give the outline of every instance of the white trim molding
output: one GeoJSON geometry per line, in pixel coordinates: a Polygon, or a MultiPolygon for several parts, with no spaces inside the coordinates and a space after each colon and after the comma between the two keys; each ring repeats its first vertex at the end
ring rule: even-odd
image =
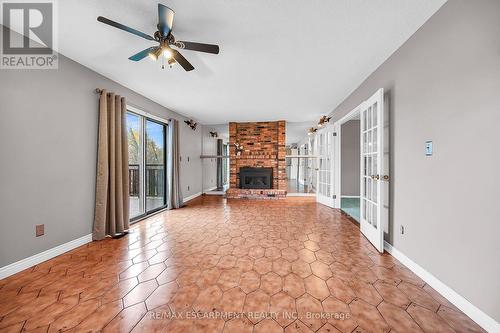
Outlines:
{"type": "Polygon", "coordinates": [[[303,193],[289,192],[291,193],[287,193],[287,197],[316,197],[316,193],[303,193]]]}
{"type": "Polygon", "coordinates": [[[204,194],[205,193],[216,190],[217,188],[217,186],[213,187],[211,187],[203,190],[204,194]]]}
{"type": "Polygon", "coordinates": [[[481,327],[489,332],[500,332],[500,324],[494,319],[485,313],[438,279],[436,277],[409,258],[390,244],[384,241],[384,246],[385,250],[402,263],[433,288],[474,321],[481,327]]]}
{"type": "Polygon", "coordinates": [[[212,191],[204,193],[204,195],[210,195],[208,196],[212,195],[217,196],[225,195],[226,193],[226,191],[212,191]]]}
{"type": "Polygon", "coordinates": [[[92,234],[89,234],[79,238],[57,246],[27,258],[21,260],[0,268],[0,279],[2,279],[17,273],[28,268],[53,258],[64,253],[86,244],[92,241],[92,234]]]}
{"type": "Polygon", "coordinates": [[[155,115],[148,112],[138,107],[128,104],[127,105],[127,111],[137,114],[141,116],[155,120],[160,122],[164,124],[168,124],[168,120],[155,115]]]}
{"type": "Polygon", "coordinates": [[[196,193],[190,196],[183,198],[183,202],[185,203],[198,197],[202,195],[202,192],[197,192],[199,193],[196,193]]]}

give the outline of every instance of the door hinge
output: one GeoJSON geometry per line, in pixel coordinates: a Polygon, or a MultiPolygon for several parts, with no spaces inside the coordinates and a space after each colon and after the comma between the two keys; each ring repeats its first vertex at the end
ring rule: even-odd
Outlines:
{"type": "Polygon", "coordinates": [[[333,134],[332,132],[333,136],[337,136],[337,132],[333,132],[333,134]]]}
{"type": "Polygon", "coordinates": [[[333,196],[332,194],[332,198],[335,199],[338,197],[334,194],[333,196]]]}

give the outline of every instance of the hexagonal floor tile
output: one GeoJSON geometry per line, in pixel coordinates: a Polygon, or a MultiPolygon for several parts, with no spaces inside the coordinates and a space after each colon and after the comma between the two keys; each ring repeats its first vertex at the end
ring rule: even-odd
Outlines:
{"type": "Polygon", "coordinates": [[[330,292],[327,286],[325,281],[321,279],[314,275],[312,275],[304,279],[304,283],[305,287],[307,293],[316,298],[320,300],[324,300],[326,298],[330,295],[330,292]]]}
{"type": "Polygon", "coordinates": [[[264,319],[260,314],[269,312],[270,302],[270,296],[263,291],[259,289],[247,295],[244,306],[244,312],[250,314],[256,314],[253,316],[249,316],[249,320],[255,324],[259,322],[264,319]]]}
{"type": "Polygon", "coordinates": [[[271,297],[270,306],[270,311],[277,314],[277,317],[275,319],[282,327],[286,327],[295,320],[294,315],[296,311],[295,299],[289,295],[283,292],[281,292],[276,294],[271,297]]]}
{"type": "Polygon", "coordinates": [[[269,272],[264,275],[261,276],[261,279],[260,288],[268,294],[273,295],[278,292],[281,291],[282,287],[282,278],[277,274],[273,272],[269,272]]]}
{"type": "Polygon", "coordinates": [[[241,313],[243,309],[244,304],[246,295],[238,286],[234,288],[226,291],[224,291],[220,304],[219,309],[222,311],[226,312],[241,313]]]}
{"type": "Polygon", "coordinates": [[[244,273],[243,273],[240,278],[239,287],[247,294],[260,288],[260,276],[257,272],[253,271],[249,271],[244,273]]]}

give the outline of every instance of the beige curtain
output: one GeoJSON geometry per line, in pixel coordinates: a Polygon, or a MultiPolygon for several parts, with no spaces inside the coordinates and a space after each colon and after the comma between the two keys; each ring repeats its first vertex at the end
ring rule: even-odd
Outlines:
{"type": "Polygon", "coordinates": [[[179,126],[178,121],[174,119],[170,119],[168,124],[167,157],[167,205],[168,209],[175,209],[183,206],[183,199],[180,186],[180,167],[179,162],[180,158],[179,133],[179,126]]]}
{"type": "Polygon", "coordinates": [[[128,171],[128,148],[126,128],[126,105],[125,98],[102,90],[99,102],[98,154],[97,163],[96,198],[93,232],[93,240],[100,240],[109,235],[114,237],[124,233],[129,227],[129,194],[128,171]]]}

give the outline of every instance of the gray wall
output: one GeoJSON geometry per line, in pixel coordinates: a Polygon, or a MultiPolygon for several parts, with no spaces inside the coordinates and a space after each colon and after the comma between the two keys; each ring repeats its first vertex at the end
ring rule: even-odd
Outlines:
{"type": "MultiPolygon", "coordinates": [[[[93,92],[96,87],[105,88],[125,96],[130,104],[141,108],[150,113],[166,118],[185,119],[181,116],[112,81],[73,61],[61,56],[58,70],[0,70],[0,263],[1,267],[40,252],[91,233],[94,211],[98,96],[93,92]],[[45,223],[45,236],[35,238],[35,225],[45,223]]],[[[188,196],[201,191],[201,130],[193,131],[180,121],[181,165],[181,183],[183,196],[188,196]]]]}
{"type": "Polygon", "coordinates": [[[395,247],[493,318],[500,322],[500,204],[500,179],[496,176],[500,163],[498,148],[500,141],[500,18],[500,0],[450,0],[396,52],[370,76],[342,103],[332,112],[335,121],[350,111],[375,92],[378,88],[383,87],[389,96],[391,117],[391,212],[390,241],[395,247]],[[425,140],[434,140],[434,156],[426,157],[424,153],[425,140]],[[398,231],[403,224],[406,230],[403,236],[398,231]]]}
{"type": "Polygon", "coordinates": [[[351,120],[341,125],[341,177],[341,196],[360,196],[360,120],[351,120]]]}

